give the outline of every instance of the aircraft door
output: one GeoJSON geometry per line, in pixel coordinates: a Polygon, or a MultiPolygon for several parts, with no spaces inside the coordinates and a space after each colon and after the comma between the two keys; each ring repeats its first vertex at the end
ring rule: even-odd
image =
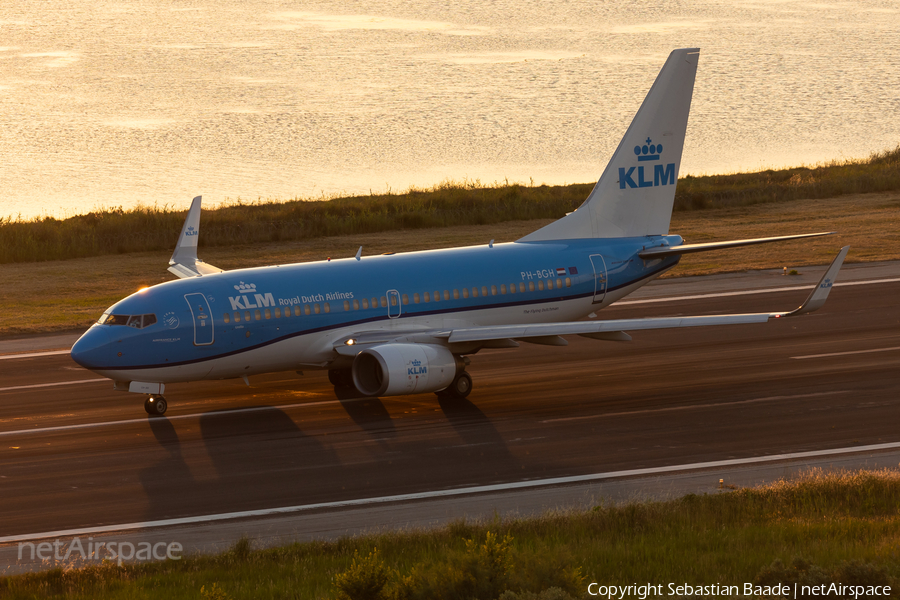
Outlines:
{"type": "Polygon", "coordinates": [[[594,273],[595,291],[594,289],[593,303],[599,303],[603,302],[607,289],[607,273],[605,261],[602,255],[596,254],[590,256],[591,261],[594,273]]]}
{"type": "Polygon", "coordinates": [[[389,318],[398,318],[401,313],[401,298],[399,292],[396,290],[390,290],[387,292],[388,306],[388,314],[389,318]]]}
{"type": "Polygon", "coordinates": [[[214,331],[212,314],[207,299],[203,293],[193,293],[184,295],[192,313],[194,328],[194,345],[209,345],[213,343],[214,339],[214,331]]]}

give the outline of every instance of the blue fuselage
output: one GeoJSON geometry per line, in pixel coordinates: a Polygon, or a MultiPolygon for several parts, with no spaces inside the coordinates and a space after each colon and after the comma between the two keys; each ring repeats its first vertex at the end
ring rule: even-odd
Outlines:
{"type": "Polygon", "coordinates": [[[288,369],[331,368],[341,363],[332,346],[342,336],[381,331],[426,331],[452,327],[567,321],[581,318],[621,298],[677,264],[678,256],[644,261],[636,255],[642,248],[682,244],[679,235],[634,238],[498,244],[460,248],[236,270],[167,282],[140,291],[111,306],[72,348],[72,357],[80,364],[111,379],[167,382],[224,378],[288,369]]]}

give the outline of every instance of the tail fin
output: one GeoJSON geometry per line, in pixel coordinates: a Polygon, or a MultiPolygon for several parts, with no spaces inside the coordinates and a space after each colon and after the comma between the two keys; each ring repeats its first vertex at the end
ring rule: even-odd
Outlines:
{"type": "Polygon", "coordinates": [[[520,239],[521,242],[563,239],[628,237],[667,234],[669,226],[680,165],[699,54],[699,48],[675,49],[670,55],[599,180],[586,200],[576,211],[520,239]]]}

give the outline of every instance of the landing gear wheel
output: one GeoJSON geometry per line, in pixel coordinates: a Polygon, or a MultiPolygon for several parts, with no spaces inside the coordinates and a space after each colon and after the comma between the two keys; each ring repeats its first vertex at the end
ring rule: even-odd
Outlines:
{"type": "Polygon", "coordinates": [[[350,369],[343,369],[339,370],[335,369],[330,369],[328,373],[329,382],[336,387],[349,387],[353,385],[352,373],[350,369]]]}
{"type": "Polygon", "coordinates": [[[149,415],[156,416],[160,416],[164,415],[167,409],[167,401],[161,396],[149,396],[145,402],[144,406],[145,410],[149,415]]]}
{"type": "Polygon", "coordinates": [[[470,393],[472,389],[473,383],[471,376],[465,371],[461,371],[454,379],[450,386],[438,393],[439,396],[443,398],[452,398],[459,399],[466,398],[470,393]]]}

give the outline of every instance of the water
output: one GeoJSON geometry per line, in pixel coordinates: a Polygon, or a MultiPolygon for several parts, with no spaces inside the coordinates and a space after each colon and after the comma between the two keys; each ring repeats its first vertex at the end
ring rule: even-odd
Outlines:
{"type": "Polygon", "coordinates": [[[191,197],[202,193],[209,204],[231,199],[314,197],[433,185],[447,179],[560,184],[596,180],[672,47],[702,47],[682,171],[697,174],[786,166],[867,155],[900,143],[900,13],[895,0],[812,2],[805,0],[672,0],[653,3],[495,0],[407,1],[148,0],[118,1],[14,0],[0,5],[0,215],[73,215],[101,207],[152,205],[186,207],[191,197]]]}

